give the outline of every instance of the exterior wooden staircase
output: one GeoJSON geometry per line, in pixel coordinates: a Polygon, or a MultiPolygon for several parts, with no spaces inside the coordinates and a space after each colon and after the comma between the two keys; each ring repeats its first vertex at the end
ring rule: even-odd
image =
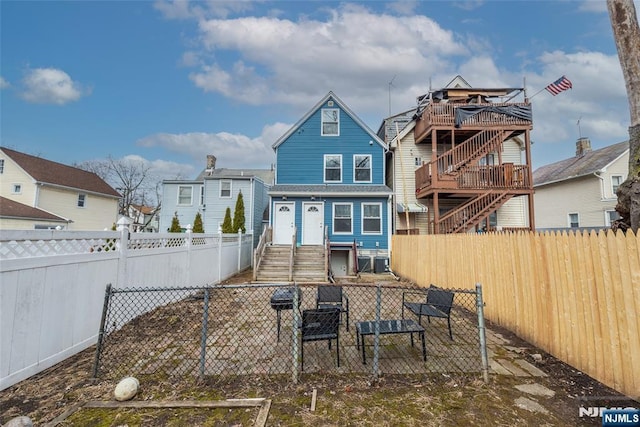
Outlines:
{"type": "Polygon", "coordinates": [[[257,282],[287,282],[294,281],[300,283],[306,282],[319,283],[323,283],[327,282],[327,273],[325,269],[325,253],[324,246],[301,246],[296,248],[293,260],[292,276],[290,276],[290,261],[291,245],[269,245],[264,248],[264,252],[258,267],[258,271],[254,273],[257,282]]]}
{"type": "Polygon", "coordinates": [[[436,162],[439,179],[445,179],[448,177],[454,179],[467,167],[478,162],[479,159],[494,151],[500,151],[503,141],[511,134],[500,130],[488,129],[490,130],[483,130],[467,140],[437,157],[436,162]]]}
{"type": "Polygon", "coordinates": [[[466,232],[477,225],[510,199],[514,196],[506,191],[501,193],[492,192],[488,192],[477,197],[472,198],[466,202],[448,212],[440,218],[439,226],[439,233],[460,233],[466,232]]]}

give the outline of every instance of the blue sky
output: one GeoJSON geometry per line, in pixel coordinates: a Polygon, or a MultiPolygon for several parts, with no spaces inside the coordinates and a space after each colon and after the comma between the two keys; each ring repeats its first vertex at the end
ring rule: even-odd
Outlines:
{"type": "Polygon", "coordinates": [[[218,167],[243,168],[268,168],[275,159],[271,145],[331,89],[375,132],[385,116],[415,107],[417,96],[444,86],[459,73],[475,87],[526,87],[529,97],[564,74],[573,82],[573,89],[554,96],[544,91],[532,98],[534,121],[532,157],[535,168],[574,155],[576,138],[587,135],[595,149],[628,139],[629,113],[625,87],[604,1],[401,1],[397,2],[265,1],[0,1],[1,34],[0,59],[0,145],[68,164],[110,157],[139,159],[148,163],[158,177],[192,179],[204,168],[207,154],[216,154],[218,167]]]}

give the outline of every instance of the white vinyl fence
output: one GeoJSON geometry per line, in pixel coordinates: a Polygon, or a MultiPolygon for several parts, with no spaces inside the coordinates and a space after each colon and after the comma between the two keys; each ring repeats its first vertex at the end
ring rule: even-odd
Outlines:
{"type": "Polygon", "coordinates": [[[126,229],[122,231],[82,232],[48,230],[16,231],[0,230],[0,391],[45,369],[87,348],[96,343],[107,284],[115,288],[160,288],[202,286],[218,283],[251,266],[252,262],[252,238],[251,234],[129,233],[126,229]]]}

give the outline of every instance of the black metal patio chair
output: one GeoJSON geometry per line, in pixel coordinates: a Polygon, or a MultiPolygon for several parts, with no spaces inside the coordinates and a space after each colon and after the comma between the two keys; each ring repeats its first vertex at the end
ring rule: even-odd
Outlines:
{"type": "Polygon", "coordinates": [[[303,310],[302,314],[301,335],[302,342],[301,349],[301,367],[304,371],[304,342],[328,340],[328,349],[331,349],[331,341],[336,339],[337,366],[340,366],[339,330],[340,316],[340,310],[336,308],[322,308],[324,309],[307,310],[303,310]]]}
{"type": "Polygon", "coordinates": [[[317,290],[316,309],[330,308],[339,309],[342,318],[342,313],[344,313],[346,318],[346,329],[349,330],[349,300],[347,295],[343,291],[343,287],[334,285],[320,285],[317,290]]]}

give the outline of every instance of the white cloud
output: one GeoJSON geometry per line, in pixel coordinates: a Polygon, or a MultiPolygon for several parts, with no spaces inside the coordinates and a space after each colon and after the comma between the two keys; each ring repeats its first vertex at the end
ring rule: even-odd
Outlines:
{"type": "Polygon", "coordinates": [[[149,168],[149,175],[154,182],[158,180],[169,179],[189,179],[198,173],[193,165],[174,162],[158,159],[154,160],[150,160],[138,155],[130,154],[131,155],[126,155],[121,158],[122,161],[134,164],[140,163],[145,168],[149,168]]]}
{"type": "Polygon", "coordinates": [[[538,165],[548,163],[550,159],[558,160],[558,153],[553,150],[563,150],[564,155],[559,158],[566,158],[573,155],[574,147],[567,144],[560,146],[558,142],[569,140],[575,140],[580,136],[588,136],[594,144],[594,149],[627,139],[630,120],[625,85],[617,55],[606,55],[599,52],[589,52],[567,53],[558,51],[542,54],[538,60],[544,65],[541,75],[527,75],[528,96],[532,98],[534,121],[534,129],[532,135],[536,142],[543,144],[534,147],[539,156],[538,165]],[[553,96],[543,88],[563,75],[570,79],[574,88],[553,96]],[[580,128],[576,123],[580,119],[580,128]]]}
{"type": "Polygon", "coordinates": [[[368,110],[387,104],[388,83],[394,75],[398,75],[394,95],[401,105],[414,105],[416,94],[406,92],[410,85],[420,81],[428,88],[428,77],[438,71],[453,70],[447,58],[468,55],[465,46],[457,41],[453,33],[442,28],[428,17],[415,15],[402,17],[372,13],[361,6],[346,5],[339,9],[327,10],[330,16],[325,20],[315,20],[304,18],[295,21],[268,16],[262,17],[245,17],[227,20],[213,19],[198,21],[203,48],[219,57],[233,50],[240,57],[231,65],[224,65],[222,60],[204,65],[189,75],[195,85],[206,91],[220,93],[229,98],[256,105],[282,103],[306,109],[331,89],[337,94],[358,91],[352,108],[368,110]]]}
{"type": "Polygon", "coordinates": [[[61,70],[53,68],[37,68],[27,70],[23,79],[24,90],[21,96],[26,100],[33,103],[54,104],[62,105],[80,99],[85,92],[79,83],[73,81],[67,73],[61,70]]]}
{"type": "Polygon", "coordinates": [[[410,15],[414,13],[418,5],[418,0],[399,0],[397,1],[391,2],[386,5],[387,9],[401,15],[410,15]]]}
{"type": "Polygon", "coordinates": [[[232,14],[248,11],[253,8],[252,2],[247,0],[233,0],[229,1],[213,0],[200,1],[180,0],[156,0],[153,6],[162,13],[167,19],[191,19],[189,18],[203,19],[207,17],[213,17],[226,18],[232,14]]]}
{"type": "MultiPolygon", "coordinates": [[[[629,120],[625,88],[617,56],[584,50],[547,52],[537,58],[527,51],[514,52],[516,60],[498,67],[501,53],[485,34],[459,33],[448,30],[427,16],[413,14],[416,3],[400,1],[385,5],[387,13],[374,13],[365,6],[343,3],[334,8],[324,7],[325,19],[316,15],[285,19],[278,12],[261,16],[243,16],[233,19],[211,18],[235,12],[221,3],[217,12],[204,2],[187,5],[191,15],[198,22],[200,50],[193,47],[183,58],[183,64],[193,67],[188,78],[205,92],[220,94],[230,100],[252,105],[286,105],[303,114],[331,89],[375,130],[384,116],[414,107],[416,96],[426,93],[430,85],[434,88],[442,87],[458,73],[476,87],[521,87],[525,77],[529,96],[564,74],[572,80],[575,89],[555,97],[542,92],[533,99],[535,152],[542,154],[533,160],[553,157],[553,144],[579,137],[576,122],[581,117],[581,132],[604,144],[626,139],[629,120]]],[[[578,5],[583,13],[606,13],[606,8],[586,2],[578,5]]],[[[457,2],[455,6],[469,10],[481,8],[484,1],[457,2]]],[[[222,140],[222,134],[207,134],[208,145],[222,140]]],[[[227,135],[237,146],[245,136],[227,135]]],[[[196,134],[183,134],[180,138],[192,140],[196,134]]],[[[203,149],[198,155],[217,154],[203,149]]]]}
{"type": "Polygon", "coordinates": [[[216,133],[200,133],[196,132],[180,134],[161,133],[148,136],[137,141],[137,145],[145,147],[160,147],[172,152],[187,155],[194,160],[195,164],[200,165],[204,170],[207,154],[214,154],[217,159],[217,167],[224,168],[263,168],[275,161],[275,155],[271,147],[274,142],[289,129],[291,125],[279,123],[264,127],[260,136],[253,138],[243,135],[224,132],[216,133]]]}
{"type": "Polygon", "coordinates": [[[2,77],[0,75],[0,90],[3,89],[10,87],[10,83],[2,77]]]}

